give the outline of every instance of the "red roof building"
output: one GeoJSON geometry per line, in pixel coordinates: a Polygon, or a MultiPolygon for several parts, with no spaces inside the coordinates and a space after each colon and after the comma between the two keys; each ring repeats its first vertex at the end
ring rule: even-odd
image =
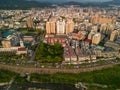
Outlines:
{"type": "Polygon", "coordinates": [[[74,33],[72,35],[72,39],[83,40],[85,37],[86,36],[82,34],[78,34],[74,33]]]}
{"type": "Polygon", "coordinates": [[[64,38],[59,38],[50,37],[43,39],[45,40],[47,44],[52,45],[53,45],[58,42],[59,43],[64,47],[66,44],[66,39],[64,38]]]}
{"type": "Polygon", "coordinates": [[[21,55],[19,54],[27,54],[27,49],[23,47],[19,48],[18,47],[17,54],[21,55]]]}
{"type": "Polygon", "coordinates": [[[84,41],[90,44],[92,43],[92,40],[88,39],[87,39],[84,41]]]}

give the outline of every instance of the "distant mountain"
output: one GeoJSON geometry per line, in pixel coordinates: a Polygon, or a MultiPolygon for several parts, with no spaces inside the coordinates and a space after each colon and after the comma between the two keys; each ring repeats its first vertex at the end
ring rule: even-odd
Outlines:
{"type": "Polygon", "coordinates": [[[64,5],[74,5],[87,6],[93,6],[106,7],[110,5],[120,5],[120,0],[113,0],[111,1],[112,0],[105,2],[77,2],[73,1],[64,3],[61,4],[64,5]]]}
{"type": "Polygon", "coordinates": [[[20,0],[0,0],[0,9],[28,9],[38,7],[46,7],[51,5],[51,3],[41,2],[34,1],[20,0]]]}
{"type": "MultiPolygon", "coordinates": [[[[107,6],[112,4],[116,5],[120,5],[120,0],[116,0],[105,2],[76,2],[80,0],[78,0],[71,1],[69,0],[0,0],[0,9],[27,9],[41,7],[49,7],[53,4],[57,4],[62,6],[65,5],[73,5],[88,6],[101,6],[99,7],[103,6],[101,7],[107,6]],[[71,2],[66,2],[69,1],[70,1],[71,2]]],[[[89,1],[87,0],[81,0],[82,1],[89,1]]]]}
{"type": "Polygon", "coordinates": [[[108,4],[120,5],[120,0],[114,0],[107,3],[110,3],[108,4]]]}
{"type": "Polygon", "coordinates": [[[33,1],[46,2],[54,2],[52,3],[56,2],[60,3],[61,1],[61,3],[68,2],[73,2],[71,1],[78,2],[85,2],[83,3],[88,2],[104,2],[113,1],[111,0],[30,0],[28,1],[33,1]]]}
{"type": "Polygon", "coordinates": [[[91,6],[97,6],[101,7],[108,6],[108,4],[104,2],[78,2],[70,1],[72,2],[68,2],[60,4],[58,5],[77,5],[82,7],[91,6]]]}

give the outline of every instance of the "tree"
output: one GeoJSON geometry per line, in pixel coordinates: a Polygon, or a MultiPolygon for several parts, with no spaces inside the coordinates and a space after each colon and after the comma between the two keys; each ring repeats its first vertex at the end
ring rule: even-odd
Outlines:
{"type": "Polygon", "coordinates": [[[48,45],[44,43],[41,43],[38,48],[36,55],[36,60],[40,62],[45,62],[43,63],[47,62],[52,63],[61,62],[62,60],[63,53],[63,49],[61,45],[58,43],[53,44],[55,45],[48,45]]]}

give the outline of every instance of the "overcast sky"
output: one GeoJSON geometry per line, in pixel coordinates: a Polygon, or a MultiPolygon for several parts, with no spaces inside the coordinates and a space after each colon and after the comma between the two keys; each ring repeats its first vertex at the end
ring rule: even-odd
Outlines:
{"type": "Polygon", "coordinates": [[[50,1],[55,2],[53,1],[57,2],[55,1],[63,2],[72,1],[83,2],[87,2],[85,1],[90,2],[102,2],[113,1],[111,0],[36,0],[39,1],[48,1],[52,2],[50,1]]]}

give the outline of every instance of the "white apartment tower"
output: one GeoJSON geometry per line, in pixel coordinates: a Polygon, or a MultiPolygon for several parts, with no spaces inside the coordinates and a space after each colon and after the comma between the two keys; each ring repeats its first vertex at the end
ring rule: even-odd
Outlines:
{"type": "Polygon", "coordinates": [[[65,34],[65,20],[59,19],[61,20],[58,20],[56,24],[57,26],[57,34],[61,34],[59,35],[64,34],[65,34]]]}

